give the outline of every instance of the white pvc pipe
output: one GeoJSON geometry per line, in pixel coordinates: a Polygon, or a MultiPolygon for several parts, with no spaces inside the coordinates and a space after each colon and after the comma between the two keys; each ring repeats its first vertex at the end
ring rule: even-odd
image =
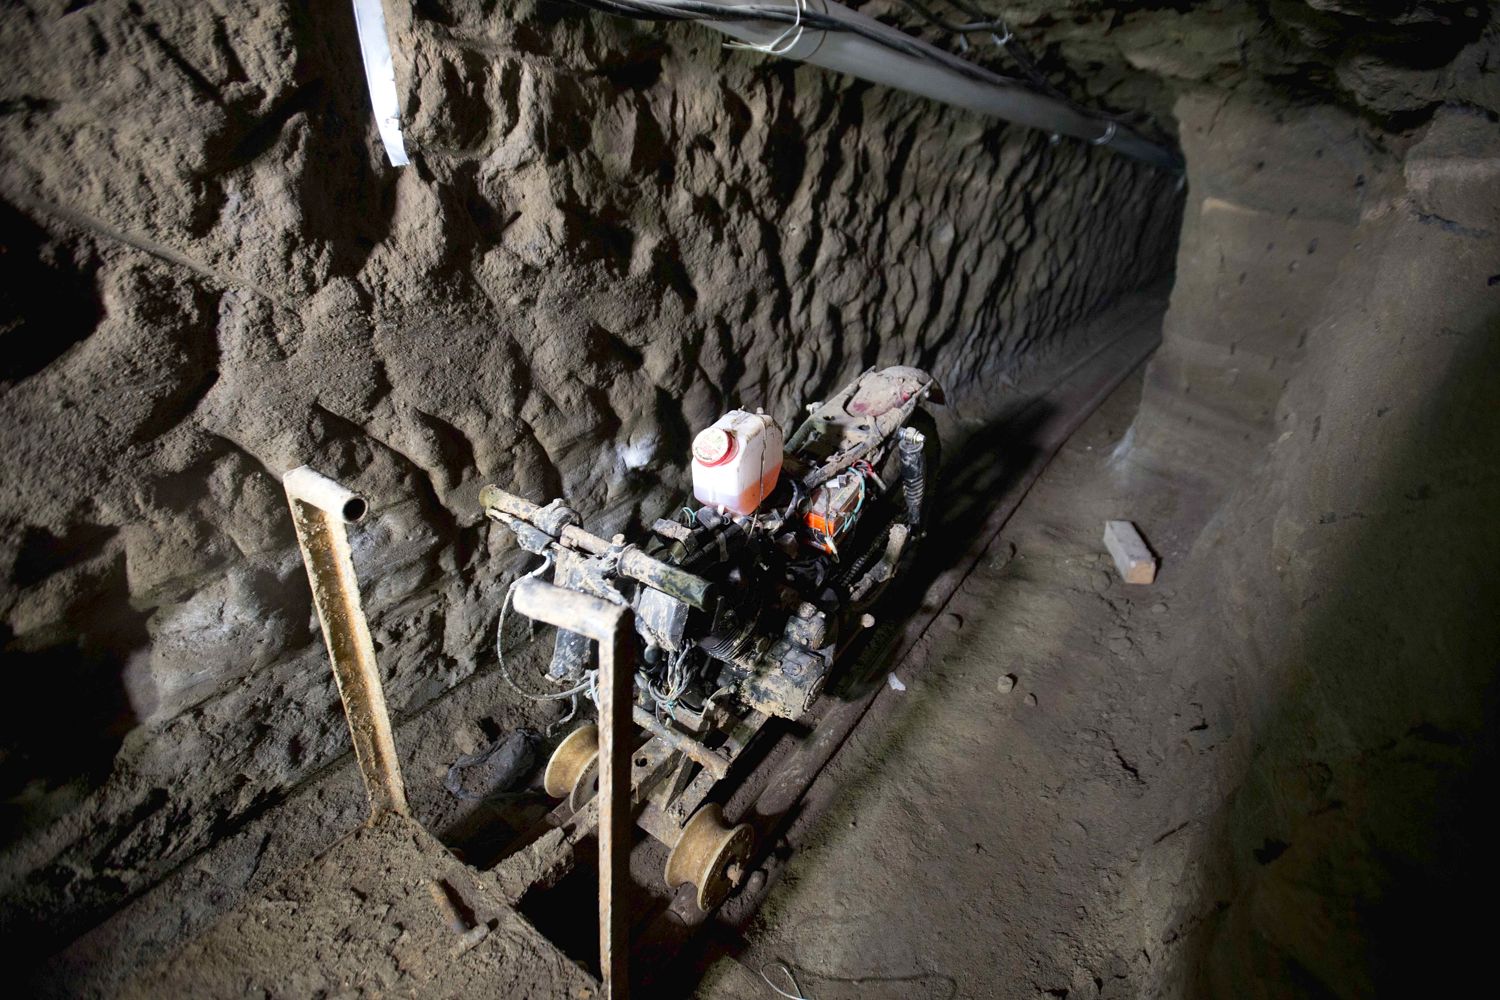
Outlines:
{"type": "Polygon", "coordinates": [[[399,121],[399,108],[393,62],[382,4],[382,0],[352,0],[364,70],[379,133],[392,166],[404,166],[409,162],[399,121]]]}
{"type": "Polygon", "coordinates": [[[310,505],[346,523],[354,523],[362,519],[369,507],[364,498],[331,479],[304,465],[289,471],[283,475],[284,489],[291,498],[310,505]]]}
{"type": "MultiPolygon", "coordinates": [[[[995,75],[993,80],[979,80],[950,67],[895,50],[854,33],[797,28],[779,22],[759,20],[703,20],[698,22],[764,51],[774,45],[772,54],[805,62],[1008,121],[1110,147],[1123,154],[1170,170],[1181,170],[1181,161],[1172,151],[1148,141],[1124,126],[1080,112],[1066,103],[995,75]]],[[[875,33],[943,55],[937,48],[830,0],[805,0],[807,8],[875,33]]],[[[732,0],[696,0],[701,3],[729,9],[745,6],[732,0]]]]}

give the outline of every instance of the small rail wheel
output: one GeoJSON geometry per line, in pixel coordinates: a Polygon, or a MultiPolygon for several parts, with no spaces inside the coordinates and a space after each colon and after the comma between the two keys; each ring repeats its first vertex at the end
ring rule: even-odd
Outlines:
{"type": "Polygon", "coordinates": [[[687,882],[697,887],[696,902],[701,911],[709,912],[718,907],[747,875],[746,866],[753,847],[754,835],[748,823],[730,828],[725,824],[721,807],[711,803],[701,808],[691,817],[667,860],[664,875],[668,887],[674,889],[687,882]]]}
{"type": "Polygon", "coordinates": [[[598,732],[596,725],[590,723],[579,727],[562,740],[552,754],[544,771],[543,782],[546,793],[553,798],[569,798],[571,806],[576,810],[586,803],[597,780],[598,732]]]}

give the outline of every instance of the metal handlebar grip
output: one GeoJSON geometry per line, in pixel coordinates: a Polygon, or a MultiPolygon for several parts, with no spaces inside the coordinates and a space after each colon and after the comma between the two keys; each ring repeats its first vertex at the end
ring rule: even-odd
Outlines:
{"type": "Polygon", "coordinates": [[[649,556],[631,545],[622,553],[619,564],[619,572],[668,595],[700,609],[706,609],[712,593],[712,584],[698,576],[649,556]]]}
{"type": "MultiPolygon", "coordinates": [[[[576,520],[576,515],[568,508],[561,511],[562,517],[555,523],[543,525],[537,523],[537,515],[553,509],[550,504],[547,509],[493,485],[487,485],[481,490],[480,500],[483,507],[526,523],[554,538],[561,544],[597,556],[602,556],[612,549],[611,543],[567,521],[576,520]]],[[[698,576],[651,557],[631,544],[621,551],[617,570],[620,575],[626,576],[700,609],[706,609],[712,595],[712,584],[698,576]]]]}
{"type": "Polygon", "coordinates": [[[529,522],[538,510],[539,506],[523,498],[507,492],[494,485],[485,485],[480,492],[480,503],[485,509],[492,508],[529,522]]]}

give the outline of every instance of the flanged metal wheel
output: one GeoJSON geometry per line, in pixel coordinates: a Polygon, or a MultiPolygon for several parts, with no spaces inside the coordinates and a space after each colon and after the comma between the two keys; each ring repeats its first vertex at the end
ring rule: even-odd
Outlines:
{"type": "Polygon", "coordinates": [[[567,797],[573,810],[581,808],[594,794],[597,784],[598,744],[598,732],[596,724],[588,723],[573,731],[557,746],[549,760],[543,775],[544,788],[547,794],[555,798],[567,797]]]}
{"type": "Polygon", "coordinates": [[[674,889],[684,883],[691,883],[697,887],[696,902],[701,910],[708,912],[719,906],[744,878],[754,839],[753,831],[747,823],[730,828],[724,823],[721,806],[711,803],[700,808],[683,828],[681,836],[668,858],[665,869],[665,882],[674,889]]]}

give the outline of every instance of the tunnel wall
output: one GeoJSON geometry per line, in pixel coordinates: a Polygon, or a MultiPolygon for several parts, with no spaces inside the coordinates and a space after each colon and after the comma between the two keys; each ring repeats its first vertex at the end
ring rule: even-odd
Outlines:
{"type": "Polygon", "coordinates": [[[0,718],[1,927],[14,948],[50,949],[278,803],[348,747],[277,479],[305,462],[368,494],[374,511],[354,541],[391,706],[402,717],[485,666],[501,582],[521,560],[481,531],[476,491],[492,479],[539,500],[564,493],[605,527],[652,515],[681,490],[688,435],[730,405],[762,406],[783,421],[871,363],[929,366],[958,400],[991,391],[1035,359],[1067,350],[1067,329],[1169,267],[1178,222],[1176,180],[1118,157],[720,45],[718,37],[692,27],[628,25],[558,6],[416,5],[447,46],[426,69],[412,124],[425,149],[409,169],[389,169],[375,140],[348,4],[102,3],[11,8],[0,21],[9,70],[0,84],[0,338],[0,634],[10,687],[0,718]]]}
{"type": "Polygon", "coordinates": [[[1161,721],[1142,767],[1150,813],[1162,819],[1120,891],[1115,947],[1143,969],[1142,995],[1204,997],[1408,996],[1473,993],[1486,933],[1469,909],[1498,883],[1485,791],[1496,783],[1500,564],[1500,409],[1500,76],[1495,4],[1286,0],[1257,3],[1015,3],[1005,13],[1022,38],[1044,38],[1051,54],[1105,99],[1140,108],[1171,106],[1188,169],[1183,228],[1162,345],[1146,371],[1139,412],[1111,462],[1113,474],[1145,483],[1169,469],[1177,495],[1192,498],[1161,538],[1163,586],[1191,626],[1169,636],[1141,699],[1161,721]]]}
{"type": "Polygon", "coordinates": [[[1485,790],[1496,782],[1497,683],[1500,456],[1500,132],[1488,110],[1445,106],[1420,128],[1394,136],[1331,106],[1298,107],[1200,91],[1177,103],[1190,183],[1176,281],[1160,350],[1151,363],[1123,468],[1186,467],[1207,517],[1183,537],[1160,540],[1181,552],[1171,584],[1198,627],[1171,638],[1153,696],[1201,725],[1191,732],[1165,725],[1151,754],[1165,774],[1185,754],[1210,758],[1198,786],[1161,782],[1151,792],[1167,833],[1145,849],[1126,896],[1142,917],[1129,944],[1149,957],[1154,991],[1166,995],[1259,997],[1412,995],[1467,992],[1485,932],[1459,903],[1497,883],[1485,790]]]}

